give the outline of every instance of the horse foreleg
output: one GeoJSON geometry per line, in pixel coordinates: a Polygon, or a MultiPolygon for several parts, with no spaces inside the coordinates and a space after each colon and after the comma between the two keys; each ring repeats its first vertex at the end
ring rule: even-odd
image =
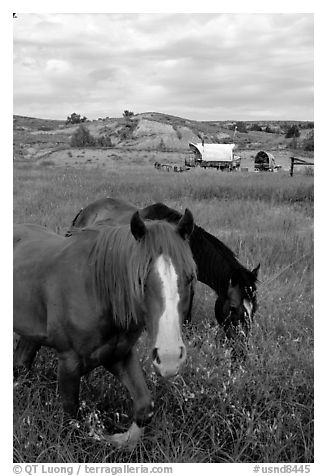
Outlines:
{"type": "Polygon", "coordinates": [[[76,417],[77,415],[79,404],[79,389],[81,373],[79,359],[75,354],[69,353],[59,354],[58,371],[58,387],[59,393],[62,399],[64,413],[65,418],[71,419],[76,417]]]}
{"type": "Polygon", "coordinates": [[[14,367],[14,375],[15,379],[17,379],[19,371],[22,367],[27,373],[30,369],[36,355],[40,347],[40,345],[34,342],[23,337],[20,337],[17,343],[14,353],[13,361],[14,367]]]}
{"type": "Polygon", "coordinates": [[[114,364],[106,366],[125,386],[128,390],[133,400],[134,410],[134,420],[127,432],[106,437],[107,442],[120,447],[125,446],[129,448],[134,448],[137,443],[140,439],[144,432],[144,427],[151,419],[153,415],[154,405],[150,392],[146,384],[142,370],[135,350],[133,348],[124,359],[114,364]]]}

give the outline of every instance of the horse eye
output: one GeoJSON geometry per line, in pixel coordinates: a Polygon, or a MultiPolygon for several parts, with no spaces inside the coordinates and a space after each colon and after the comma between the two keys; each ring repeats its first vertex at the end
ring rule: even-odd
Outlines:
{"type": "Polygon", "coordinates": [[[246,293],[249,298],[252,299],[255,297],[256,293],[256,291],[254,290],[252,286],[250,286],[246,289],[246,293]]]}

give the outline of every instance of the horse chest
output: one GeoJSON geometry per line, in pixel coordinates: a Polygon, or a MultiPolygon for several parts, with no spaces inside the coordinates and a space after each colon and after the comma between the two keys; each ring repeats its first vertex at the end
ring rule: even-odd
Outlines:
{"type": "Polygon", "coordinates": [[[101,365],[106,366],[123,359],[135,344],[139,337],[140,332],[125,333],[127,334],[116,335],[108,339],[107,341],[100,344],[87,356],[84,356],[83,361],[85,373],[86,372],[101,365]]]}

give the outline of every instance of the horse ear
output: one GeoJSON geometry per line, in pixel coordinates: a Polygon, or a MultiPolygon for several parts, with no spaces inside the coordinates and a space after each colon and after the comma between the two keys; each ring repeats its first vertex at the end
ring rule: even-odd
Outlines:
{"type": "Polygon", "coordinates": [[[188,239],[192,233],[194,228],[194,221],[193,216],[190,210],[186,209],[184,214],[178,223],[177,227],[177,231],[183,239],[188,239]]]}
{"type": "Polygon", "coordinates": [[[257,267],[252,270],[252,273],[255,277],[257,280],[259,270],[260,268],[260,262],[257,267]]]}
{"type": "Polygon", "coordinates": [[[142,240],[146,233],[146,227],[144,222],[141,218],[138,211],[136,211],[133,215],[131,219],[130,226],[131,232],[136,240],[138,241],[142,240]]]}

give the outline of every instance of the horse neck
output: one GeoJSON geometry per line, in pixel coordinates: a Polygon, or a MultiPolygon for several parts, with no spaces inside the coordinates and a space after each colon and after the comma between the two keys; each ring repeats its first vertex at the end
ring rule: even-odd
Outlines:
{"type": "Polygon", "coordinates": [[[225,256],[206,237],[201,228],[196,226],[191,238],[190,243],[192,251],[197,267],[198,280],[209,286],[211,288],[219,295],[226,294],[229,282],[229,281],[235,268],[233,261],[225,256]]]}
{"type": "Polygon", "coordinates": [[[129,328],[131,324],[141,325],[139,309],[140,302],[143,296],[143,287],[139,283],[138,277],[143,282],[147,273],[146,272],[149,265],[149,259],[144,263],[139,260],[139,254],[135,249],[136,245],[133,238],[128,238],[129,233],[125,233],[124,229],[120,227],[114,228],[106,227],[100,233],[90,253],[90,262],[93,268],[93,274],[95,287],[99,300],[99,305],[104,313],[111,309],[115,323],[121,325],[125,328],[129,328]]]}

